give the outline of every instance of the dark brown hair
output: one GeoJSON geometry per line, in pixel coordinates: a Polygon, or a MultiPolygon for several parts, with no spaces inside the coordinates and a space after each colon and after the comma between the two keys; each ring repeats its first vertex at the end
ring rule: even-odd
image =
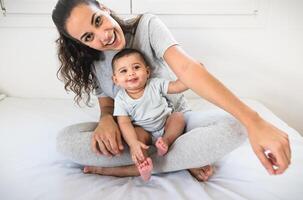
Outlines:
{"type": "Polygon", "coordinates": [[[115,67],[114,65],[117,60],[125,56],[133,54],[138,54],[146,66],[149,66],[146,58],[144,54],[140,51],[136,49],[130,48],[127,48],[123,49],[116,54],[115,55],[112,60],[112,68],[114,72],[114,67],[115,67]]]}
{"type": "MultiPolygon", "coordinates": [[[[94,68],[94,62],[100,60],[104,60],[104,55],[102,51],[99,51],[89,47],[81,43],[68,34],[66,30],[66,22],[72,11],[75,7],[82,4],[89,5],[101,6],[98,1],[94,0],[59,0],[56,5],[52,13],[52,19],[59,33],[59,37],[56,41],[58,48],[58,57],[61,64],[57,72],[58,79],[64,82],[65,86],[64,87],[66,91],[71,91],[75,93],[74,101],[78,104],[85,97],[85,104],[89,106],[91,92],[97,87],[95,83],[96,79],[94,68]]],[[[124,33],[129,33],[134,34],[139,21],[141,17],[141,15],[129,20],[124,20],[118,17],[114,12],[110,10],[110,14],[113,19],[116,20],[121,27],[124,33]]]]}

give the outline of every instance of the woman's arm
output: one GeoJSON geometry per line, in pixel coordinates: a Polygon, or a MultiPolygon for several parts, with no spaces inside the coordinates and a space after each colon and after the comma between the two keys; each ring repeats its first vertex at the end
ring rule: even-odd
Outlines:
{"type": "Polygon", "coordinates": [[[103,154],[107,156],[110,156],[120,154],[123,149],[121,134],[118,126],[113,117],[114,101],[109,97],[101,97],[98,99],[99,103],[100,111],[101,113],[99,123],[94,132],[92,139],[92,147],[93,151],[97,154],[103,154]]]}
{"type": "Polygon", "coordinates": [[[174,81],[170,81],[169,84],[167,93],[170,94],[174,94],[183,92],[187,90],[189,88],[184,84],[178,79],[179,80],[174,81]]]}
{"type": "Polygon", "coordinates": [[[176,75],[184,84],[199,95],[230,113],[243,123],[247,129],[252,147],[254,151],[265,168],[272,174],[280,174],[284,172],[290,163],[291,153],[287,134],[278,129],[264,120],[254,111],[242,102],[221,83],[206,70],[204,66],[190,57],[182,50],[180,46],[176,45],[170,47],[165,51],[164,58],[165,60],[176,75]],[[264,153],[266,150],[270,150],[274,157],[275,158],[267,158],[264,153]],[[278,169],[274,170],[272,165],[277,165],[278,169]]]}
{"type": "Polygon", "coordinates": [[[98,98],[98,99],[100,111],[101,115],[100,113],[100,121],[102,117],[104,117],[108,116],[109,117],[113,117],[114,104],[114,100],[112,98],[108,97],[102,97],[98,98]]]}

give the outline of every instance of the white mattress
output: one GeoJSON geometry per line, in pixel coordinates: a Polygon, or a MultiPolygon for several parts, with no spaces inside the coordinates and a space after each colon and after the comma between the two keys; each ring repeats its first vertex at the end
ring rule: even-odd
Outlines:
{"type": "MultiPolygon", "coordinates": [[[[275,199],[298,200],[303,198],[303,140],[300,135],[261,104],[252,100],[245,101],[264,117],[289,134],[292,151],[292,164],[284,174],[279,176],[270,176],[263,168],[252,151],[248,141],[240,147],[214,164],[216,168],[215,174],[205,183],[201,183],[192,178],[186,170],[152,176],[149,182],[143,183],[140,178],[120,178],[104,176],[83,174],[80,166],[72,163],[55,152],[55,140],[58,130],[70,124],[87,121],[96,121],[98,117],[98,108],[78,108],[72,104],[72,100],[58,100],[6,98],[0,102],[0,137],[0,196],[0,200],[20,199],[24,200],[35,199],[49,199],[53,200],[68,199],[81,199],[85,200],[94,199],[110,200],[123,199],[139,200],[146,199],[229,199],[261,199],[268,200],[275,199]]],[[[192,100],[191,103],[195,109],[215,109],[199,100],[192,100]]]]}

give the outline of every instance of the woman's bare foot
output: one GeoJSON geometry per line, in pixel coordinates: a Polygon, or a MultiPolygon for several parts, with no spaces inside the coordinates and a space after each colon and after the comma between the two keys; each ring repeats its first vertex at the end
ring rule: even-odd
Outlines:
{"type": "Polygon", "coordinates": [[[152,170],[153,168],[153,164],[151,158],[149,158],[149,157],[145,159],[142,163],[138,164],[138,166],[137,167],[142,179],[145,181],[148,181],[150,179],[152,170]]]}
{"type": "Polygon", "coordinates": [[[197,168],[188,169],[188,170],[192,176],[196,178],[199,181],[207,181],[209,178],[213,173],[213,171],[214,171],[212,166],[210,165],[208,165],[203,167],[197,168]]]}
{"type": "Polygon", "coordinates": [[[159,137],[156,142],[155,145],[157,149],[157,154],[160,156],[162,156],[166,154],[168,150],[168,144],[164,141],[162,137],[159,137]]]}

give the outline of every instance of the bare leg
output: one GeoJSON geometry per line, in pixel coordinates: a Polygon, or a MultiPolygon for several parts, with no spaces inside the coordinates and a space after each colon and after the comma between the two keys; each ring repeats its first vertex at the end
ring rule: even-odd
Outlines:
{"type": "Polygon", "coordinates": [[[123,177],[127,177],[140,176],[140,174],[136,166],[134,165],[130,165],[128,166],[110,167],[106,167],[88,166],[84,167],[83,173],[87,173],[97,174],[109,176],[123,177]]]}
{"type": "Polygon", "coordinates": [[[158,151],[158,155],[162,156],[166,154],[171,144],[183,133],[185,126],[185,121],[182,113],[178,112],[173,112],[168,118],[165,125],[165,132],[163,136],[163,137],[158,138],[155,144],[155,147],[156,145],[158,151]]]}

